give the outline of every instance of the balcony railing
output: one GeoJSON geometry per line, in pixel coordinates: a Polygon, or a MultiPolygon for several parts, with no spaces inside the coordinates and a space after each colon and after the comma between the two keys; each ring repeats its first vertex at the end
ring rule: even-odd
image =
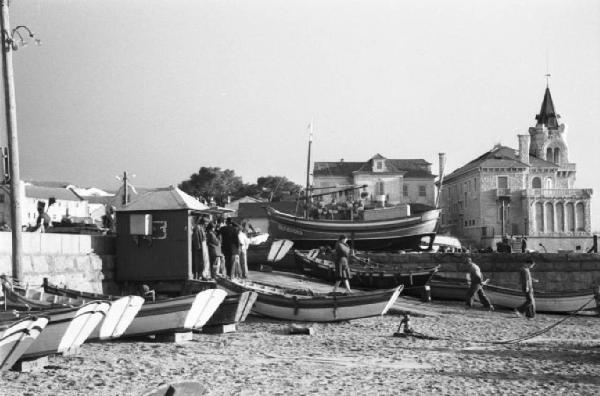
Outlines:
{"type": "Polygon", "coordinates": [[[500,199],[501,198],[510,198],[511,196],[511,189],[509,188],[499,188],[497,189],[496,190],[496,197],[500,199]]]}
{"type": "Polygon", "coordinates": [[[587,198],[591,197],[593,190],[591,189],[526,189],[521,192],[523,196],[527,197],[538,198],[587,198]]]}

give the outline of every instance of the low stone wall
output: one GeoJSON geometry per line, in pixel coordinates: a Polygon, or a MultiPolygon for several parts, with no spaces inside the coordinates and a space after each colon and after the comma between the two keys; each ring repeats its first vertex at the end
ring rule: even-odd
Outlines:
{"type": "Polygon", "coordinates": [[[547,253],[485,253],[477,254],[451,253],[432,253],[410,254],[386,253],[373,253],[369,255],[373,262],[396,266],[406,269],[415,269],[440,265],[440,274],[455,277],[465,277],[465,259],[468,255],[480,266],[485,278],[489,278],[491,283],[512,288],[520,288],[520,279],[519,270],[528,259],[532,259],[537,263],[532,272],[533,278],[540,280],[534,287],[541,291],[554,291],[588,289],[600,284],[600,254],[571,253],[567,254],[547,253]]]}
{"type": "MultiPolygon", "coordinates": [[[[23,252],[22,261],[23,281],[33,286],[40,286],[46,276],[52,284],[64,285],[70,288],[86,291],[101,293],[119,293],[114,281],[115,261],[115,246],[114,237],[66,234],[23,233],[23,252]]],[[[11,232],[0,232],[0,274],[12,275],[11,232]]]]}

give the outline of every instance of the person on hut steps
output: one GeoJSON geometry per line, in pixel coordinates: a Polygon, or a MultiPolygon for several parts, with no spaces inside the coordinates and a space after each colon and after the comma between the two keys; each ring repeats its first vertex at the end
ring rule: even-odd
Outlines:
{"type": "Polygon", "coordinates": [[[341,234],[337,241],[335,246],[336,258],[335,266],[336,280],[333,292],[335,293],[339,285],[343,280],[347,292],[351,292],[349,283],[350,275],[349,264],[348,264],[351,253],[351,249],[347,244],[347,237],[341,234]]]}
{"type": "Polygon", "coordinates": [[[470,257],[467,257],[466,261],[467,269],[467,273],[470,279],[470,287],[467,294],[466,299],[466,305],[472,308],[475,294],[477,293],[480,301],[484,307],[488,308],[488,310],[493,311],[494,307],[491,303],[489,299],[483,290],[483,286],[487,281],[483,282],[483,276],[480,269],[478,265],[474,263],[470,257]]]}
{"type": "Polygon", "coordinates": [[[215,226],[213,222],[209,222],[206,229],[207,237],[207,241],[209,256],[210,261],[212,265],[211,268],[211,274],[213,278],[217,275],[227,276],[224,257],[221,248],[221,242],[220,237],[215,230],[215,226]]]}
{"type": "Polygon", "coordinates": [[[239,239],[239,227],[229,218],[227,218],[225,226],[221,228],[220,232],[222,239],[222,251],[224,255],[226,268],[227,272],[231,278],[240,277],[241,273],[239,259],[240,242],[239,239]]]}
{"type": "Polygon", "coordinates": [[[533,286],[533,282],[537,282],[537,280],[534,280],[531,276],[530,270],[535,266],[535,262],[533,260],[529,259],[522,267],[520,271],[521,285],[524,296],[526,301],[514,311],[517,316],[520,316],[521,313],[525,313],[526,318],[531,318],[535,317],[535,312],[536,310],[535,303],[533,286]]]}

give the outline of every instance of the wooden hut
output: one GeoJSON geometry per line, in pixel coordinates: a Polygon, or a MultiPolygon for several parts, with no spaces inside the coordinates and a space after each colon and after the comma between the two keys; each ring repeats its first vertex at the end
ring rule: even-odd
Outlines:
{"type": "Polygon", "coordinates": [[[211,212],[209,207],[174,186],[157,189],[142,194],[134,201],[118,209],[116,213],[117,225],[115,278],[117,282],[180,281],[192,278],[192,256],[191,233],[194,215],[211,212]]]}

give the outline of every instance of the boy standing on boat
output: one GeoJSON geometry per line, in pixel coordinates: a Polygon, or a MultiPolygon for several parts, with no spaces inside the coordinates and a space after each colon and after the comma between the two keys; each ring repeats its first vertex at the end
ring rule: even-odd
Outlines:
{"type": "Polygon", "coordinates": [[[531,318],[535,317],[535,302],[534,297],[533,284],[534,280],[532,279],[530,270],[535,266],[535,262],[530,259],[523,266],[520,271],[521,282],[522,290],[526,300],[522,305],[515,309],[515,313],[520,316],[520,313],[525,313],[526,318],[531,318]]]}
{"type": "Polygon", "coordinates": [[[351,292],[349,281],[350,277],[349,262],[349,258],[351,254],[351,250],[347,243],[347,237],[341,234],[335,246],[336,258],[335,273],[336,271],[336,281],[333,292],[336,292],[339,285],[343,280],[347,292],[351,292]]]}
{"type": "Polygon", "coordinates": [[[466,261],[467,267],[467,271],[470,278],[470,287],[466,297],[466,302],[467,306],[472,307],[475,294],[477,293],[480,301],[483,305],[491,311],[495,310],[489,299],[483,290],[484,283],[482,274],[480,269],[478,265],[474,263],[470,257],[467,257],[466,261]]]}

